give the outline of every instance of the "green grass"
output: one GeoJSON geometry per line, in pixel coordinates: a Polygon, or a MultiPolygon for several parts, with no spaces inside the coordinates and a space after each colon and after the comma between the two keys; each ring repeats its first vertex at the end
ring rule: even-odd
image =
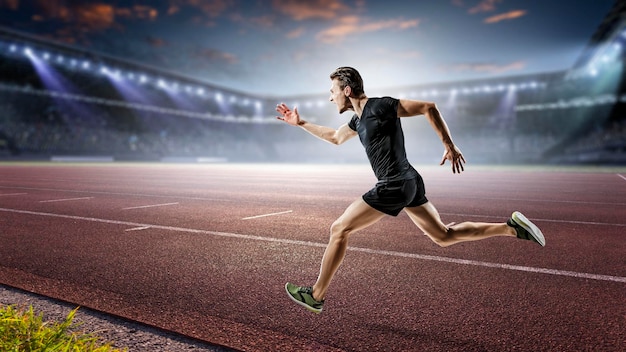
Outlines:
{"type": "Polygon", "coordinates": [[[77,332],[78,325],[73,320],[78,308],[72,310],[63,322],[51,322],[43,320],[43,314],[36,314],[31,306],[27,309],[18,309],[13,305],[5,306],[0,305],[0,351],[13,352],[54,352],[58,351],[79,352],[87,351],[94,352],[117,352],[122,350],[112,348],[109,343],[103,343],[100,338],[95,335],[77,332]]]}

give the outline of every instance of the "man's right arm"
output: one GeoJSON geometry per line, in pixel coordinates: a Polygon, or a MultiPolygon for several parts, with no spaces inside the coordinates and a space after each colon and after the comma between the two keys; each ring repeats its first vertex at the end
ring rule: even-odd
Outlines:
{"type": "Polygon", "coordinates": [[[311,134],[332,144],[339,145],[358,134],[353,130],[346,124],[342,125],[336,130],[332,128],[311,123],[304,120],[300,120],[299,126],[311,134]]]}
{"type": "Polygon", "coordinates": [[[357,134],[357,132],[353,130],[346,124],[342,125],[336,130],[332,128],[311,123],[301,119],[297,110],[297,107],[292,110],[288,108],[285,104],[282,103],[277,105],[276,111],[282,116],[277,116],[278,119],[294,126],[299,126],[311,134],[321,139],[333,144],[338,145],[343,143],[357,134]]]}

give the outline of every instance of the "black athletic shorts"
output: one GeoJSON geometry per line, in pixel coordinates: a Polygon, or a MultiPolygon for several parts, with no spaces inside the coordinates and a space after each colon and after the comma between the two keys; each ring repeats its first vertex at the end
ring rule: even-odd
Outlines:
{"type": "Polygon", "coordinates": [[[425,196],[425,189],[422,177],[418,174],[416,178],[405,180],[386,182],[378,182],[375,187],[362,196],[363,200],[369,205],[375,209],[392,216],[397,216],[403,208],[419,206],[429,202],[425,196]]]}

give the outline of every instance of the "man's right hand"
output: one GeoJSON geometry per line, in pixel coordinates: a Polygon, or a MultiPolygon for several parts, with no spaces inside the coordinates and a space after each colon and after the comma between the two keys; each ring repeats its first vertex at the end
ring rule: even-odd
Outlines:
{"type": "Polygon", "coordinates": [[[302,122],[300,119],[296,106],[293,111],[289,109],[286,104],[282,103],[277,105],[276,110],[282,116],[277,116],[276,118],[294,126],[299,126],[302,122]]]}

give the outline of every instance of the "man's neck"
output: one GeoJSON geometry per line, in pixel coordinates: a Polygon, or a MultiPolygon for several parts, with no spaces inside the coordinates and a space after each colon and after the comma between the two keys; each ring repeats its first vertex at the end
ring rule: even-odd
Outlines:
{"type": "Polygon", "coordinates": [[[364,108],[367,102],[368,98],[364,93],[363,95],[357,98],[350,98],[350,99],[353,109],[358,117],[360,118],[362,114],[364,108]]]}

